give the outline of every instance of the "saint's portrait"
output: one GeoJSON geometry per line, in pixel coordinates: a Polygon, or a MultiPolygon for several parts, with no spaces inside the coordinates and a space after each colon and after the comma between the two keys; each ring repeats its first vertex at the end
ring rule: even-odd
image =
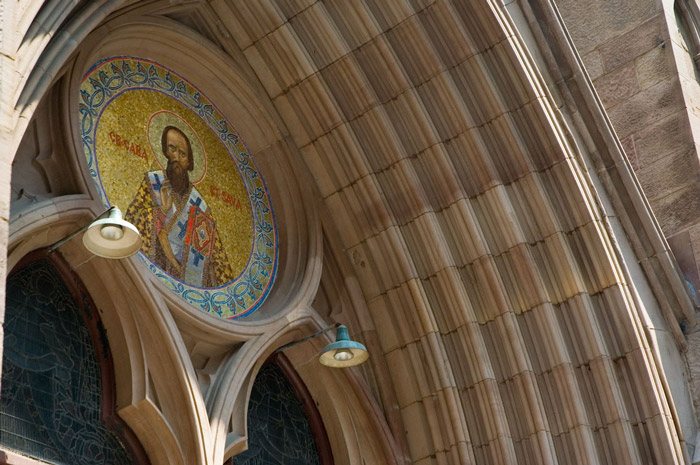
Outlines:
{"type": "Polygon", "coordinates": [[[118,206],[124,214],[124,219],[134,224],[142,236],[142,247],[137,256],[164,286],[201,310],[228,319],[247,315],[261,305],[271,288],[277,268],[277,232],[268,192],[261,174],[257,169],[247,147],[230,122],[202,92],[174,71],[148,60],[131,57],[115,57],[100,61],[87,75],[81,87],[81,135],[87,164],[103,207],[118,206]],[[107,93],[105,82],[111,83],[107,93]]]}
{"type": "Polygon", "coordinates": [[[126,211],[125,218],[138,228],[143,237],[142,251],[152,262],[172,276],[189,284],[209,288],[220,287],[234,278],[216,229],[216,222],[208,205],[190,179],[190,173],[194,168],[194,160],[191,142],[183,130],[175,126],[166,126],[162,131],[160,148],[167,161],[166,170],[154,170],[146,173],[136,194],[126,211]]]}

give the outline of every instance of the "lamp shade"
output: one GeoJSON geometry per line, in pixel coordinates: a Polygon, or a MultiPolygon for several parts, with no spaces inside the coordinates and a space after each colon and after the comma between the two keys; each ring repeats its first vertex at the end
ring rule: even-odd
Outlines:
{"type": "Polygon", "coordinates": [[[115,205],[110,212],[108,217],[94,221],[89,227],[83,236],[83,242],[85,247],[92,253],[100,257],[116,259],[123,258],[133,255],[140,249],[142,241],[141,236],[137,228],[132,224],[123,220],[121,211],[115,205]]]}
{"type": "Polygon", "coordinates": [[[358,342],[350,340],[346,326],[340,325],[337,330],[336,342],[327,345],[322,351],[319,359],[322,364],[330,367],[339,368],[355,366],[364,362],[370,357],[365,346],[358,342]]]}

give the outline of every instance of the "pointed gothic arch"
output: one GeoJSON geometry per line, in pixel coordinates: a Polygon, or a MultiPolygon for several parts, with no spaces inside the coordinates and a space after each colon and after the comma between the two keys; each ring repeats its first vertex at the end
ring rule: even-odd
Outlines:
{"type": "Polygon", "coordinates": [[[107,338],[97,308],[80,280],[61,256],[39,249],[25,256],[13,269],[8,278],[4,352],[0,417],[0,442],[3,447],[39,460],[49,460],[58,463],[86,463],[107,461],[113,463],[146,465],[150,463],[141,444],[128,426],[116,413],[116,403],[113,361],[107,338]]]}

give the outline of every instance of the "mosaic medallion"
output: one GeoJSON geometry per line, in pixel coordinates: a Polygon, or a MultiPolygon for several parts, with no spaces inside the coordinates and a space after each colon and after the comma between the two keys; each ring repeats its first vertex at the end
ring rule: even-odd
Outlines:
{"type": "Polygon", "coordinates": [[[143,245],[138,255],[167,287],[201,310],[229,319],[248,315],[261,305],[271,288],[276,272],[278,249],[277,233],[267,188],[244,143],[229,121],[203,93],[175,72],[151,61],[132,57],[114,57],[99,61],[82,80],[79,107],[81,138],[90,173],[105,207],[116,205],[124,212],[124,218],[136,225],[143,237],[143,245]]]}

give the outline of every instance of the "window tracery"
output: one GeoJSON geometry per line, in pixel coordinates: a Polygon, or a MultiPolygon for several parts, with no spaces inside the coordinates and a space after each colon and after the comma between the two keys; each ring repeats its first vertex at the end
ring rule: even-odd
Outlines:
{"type": "Polygon", "coordinates": [[[308,412],[310,405],[305,405],[303,397],[298,394],[298,388],[285,376],[285,359],[280,357],[263,365],[254,382],[248,407],[248,450],[234,457],[231,462],[232,465],[259,465],[284,463],[290,465],[332,465],[332,458],[318,412],[308,412]]]}
{"type": "Polygon", "coordinates": [[[107,338],[100,328],[96,310],[85,290],[77,286],[77,278],[71,283],[55,268],[48,257],[31,261],[9,276],[7,283],[4,354],[0,406],[0,446],[45,462],[60,464],[130,464],[147,463],[145,455],[130,436],[130,432],[113,412],[112,386],[104,386],[112,380],[107,338]]]}

